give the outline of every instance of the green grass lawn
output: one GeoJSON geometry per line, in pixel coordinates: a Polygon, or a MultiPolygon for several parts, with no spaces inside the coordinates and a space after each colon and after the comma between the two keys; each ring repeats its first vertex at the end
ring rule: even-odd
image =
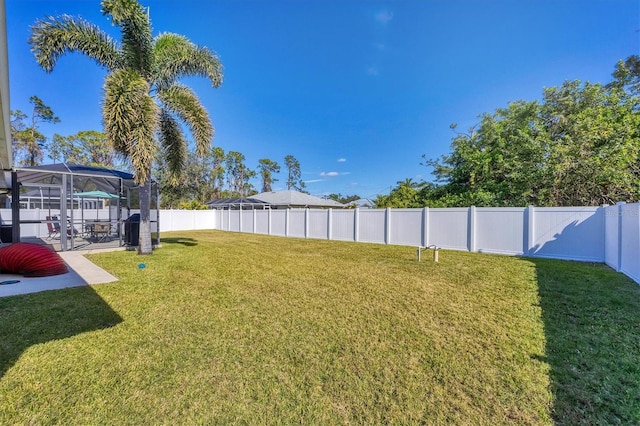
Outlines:
{"type": "Polygon", "coordinates": [[[162,248],[143,258],[130,251],[91,255],[90,259],[118,277],[119,282],[0,299],[0,424],[509,424],[639,424],[640,418],[640,286],[602,265],[442,251],[439,263],[416,260],[415,248],[294,239],[208,231],[163,234],[162,248]]]}

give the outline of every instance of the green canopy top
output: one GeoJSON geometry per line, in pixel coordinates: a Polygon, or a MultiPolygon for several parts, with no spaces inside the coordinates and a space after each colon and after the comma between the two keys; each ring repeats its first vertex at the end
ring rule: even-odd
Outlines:
{"type": "Polygon", "coordinates": [[[74,193],[74,197],[85,198],[108,199],[116,199],[120,197],[116,194],[112,194],[104,191],[95,190],[97,191],[90,191],[86,192],[74,193]]]}

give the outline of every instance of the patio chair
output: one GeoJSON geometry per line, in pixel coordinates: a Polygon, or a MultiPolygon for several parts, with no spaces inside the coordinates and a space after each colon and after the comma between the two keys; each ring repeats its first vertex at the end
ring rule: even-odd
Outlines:
{"type": "Polygon", "coordinates": [[[82,236],[82,232],[81,234],[76,228],[71,225],[71,223],[68,223],[67,226],[67,236],[74,238],[78,236],[82,236]]]}
{"type": "MultiPolygon", "coordinates": [[[[57,216],[52,216],[51,218],[54,231],[54,234],[56,234],[59,239],[61,235],[61,227],[60,222],[57,216]]],[[[68,223],[66,232],[67,236],[71,237],[75,237],[79,235],[80,234],[78,230],[73,227],[69,224],[68,223]]]]}
{"type": "Polygon", "coordinates": [[[48,216],[46,216],[46,223],[48,231],[48,235],[45,239],[50,240],[56,238],[60,239],[59,224],[56,225],[58,225],[57,229],[54,227],[55,223],[51,222],[53,221],[52,217],[48,216]]]}
{"type": "Polygon", "coordinates": [[[61,236],[61,229],[60,222],[57,216],[52,216],[52,223],[54,230],[58,237],[59,239],[61,236]]]}
{"type": "Polygon", "coordinates": [[[99,240],[96,242],[103,242],[107,240],[110,236],[111,224],[107,222],[102,223],[98,222],[93,224],[93,235],[99,240]]]}

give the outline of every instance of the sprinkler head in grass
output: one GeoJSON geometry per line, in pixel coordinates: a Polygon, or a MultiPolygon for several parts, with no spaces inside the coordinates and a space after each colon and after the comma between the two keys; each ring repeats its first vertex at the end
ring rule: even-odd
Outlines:
{"type": "Polygon", "coordinates": [[[138,268],[141,269],[142,269],[146,268],[146,264],[144,263],[140,263],[139,265],[138,263],[138,268]]]}

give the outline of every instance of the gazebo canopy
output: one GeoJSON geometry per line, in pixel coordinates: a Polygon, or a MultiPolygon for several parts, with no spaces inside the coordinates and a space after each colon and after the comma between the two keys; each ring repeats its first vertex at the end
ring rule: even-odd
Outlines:
{"type": "Polygon", "coordinates": [[[101,199],[116,199],[120,197],[116,194],[109,193],[104,191],[95,190],[93,191],[83,192],[77,193],[73,193],[74,197],[86,198],[101,199]]]}
{"type": "Polygon", "coordinates": [[[263,201],[252,198],[230,198],[228,199],[219,199],[208,202],[207,205],[212,209],[238,209],[241,207],[244,209],[248,209],[263,208],[270,205],[263,201]]]}
{"type": "Polygon", "coordinates": [[[94,191],[92,190],[104,191],[108,193],[119,192],[124,189],[130,189],[136,187],[132,174],[116,170],[92,166],[88,166],[69,163],[58,163],[56,164],[19,168],[16,168],[19,183],[61,184],[61,175],[72,175],[76,181],[74,187],[80,191],[94,191]]]}

